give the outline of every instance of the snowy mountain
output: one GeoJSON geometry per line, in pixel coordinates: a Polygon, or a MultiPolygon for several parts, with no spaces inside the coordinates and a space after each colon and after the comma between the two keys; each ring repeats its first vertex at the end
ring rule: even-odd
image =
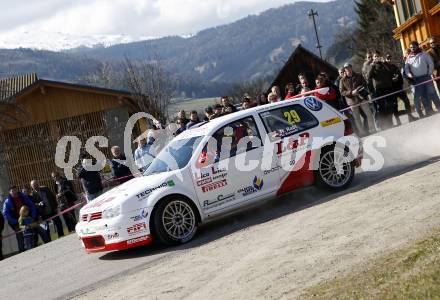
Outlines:
{"type": "Polygon", "coordinates": [[[119,44],[124,44],[138,41],[152,39],[148,37],[143,37],[135,38],[128,35],[75,35],[59,32],[24,31],[18,33],[14,32],[0,33],[0,48],[5,49],[27,48],[37,50],[42,50],[59,51],[82,47],[89,48],[107,47],[119,44]]]}

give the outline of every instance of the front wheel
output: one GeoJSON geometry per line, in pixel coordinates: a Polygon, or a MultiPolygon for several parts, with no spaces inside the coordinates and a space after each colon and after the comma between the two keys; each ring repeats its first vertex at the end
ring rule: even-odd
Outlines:
{"type": "Polygon", "coordinates": [[[167,199],[160,202],[153,217],[154,233],[159,242],[166,245],[176,245],[185,243],[191,240],[194,236],[198,228],[196,213],[192,205],[184,198],[177,197],[167,199]]]}
{"type": "Polygon", "coordinates": [[[346,188],[353,181],[355,170],[355,163],[348,151],[335,147],[337,148],[331,148],[323,149],[320,158],[318,170],[315,173],[318,186],[332,190],[340,190],[346,188]]]}

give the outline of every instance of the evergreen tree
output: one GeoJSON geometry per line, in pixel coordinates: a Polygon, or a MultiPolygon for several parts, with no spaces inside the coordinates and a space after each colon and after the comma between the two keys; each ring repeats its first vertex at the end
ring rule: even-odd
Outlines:
{"type": "Polygon", "coordinates": [[[389,53],[396,59],[402,56],[398,42],[393,37],[393,31],[396,26],[393,10],[391,5],[387,4],[382,4],[380,0],[360,0],[355,3],[355,10],[358,16],[358,24],[353,36],[356,44],[355,55],[355,62],[362,62],[365,56],[365,53],[370,49],[377,49],[383,54],[389,53]]]}

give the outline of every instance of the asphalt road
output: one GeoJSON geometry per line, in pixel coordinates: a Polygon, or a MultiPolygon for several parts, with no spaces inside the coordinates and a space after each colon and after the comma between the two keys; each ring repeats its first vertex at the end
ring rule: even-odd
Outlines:
{"type": "Polygon", "coordinates": [[[375,136],[383,137],[387,147],[377,148],[383,156],[385,164],[379,171],[358,173],[351,188],[335,195],[320,191],[313,187],[291,193],[280,199],[285,201],[270,201],[259,206],[207,225],[200,230],[194,241],[178,247],[168,248],[152,245],[125,251],[95,254],[85,254],[76,235],[71,235],[0,262],[0,297],[9,298],[42,299],[67,298],[85,293],[101,285],[108,284],[112,279],[134,273],[147,267],[161,267],[161,263],[174,257],[183,251],[187,251],[251,226],[269,221],[324,202],[330,201],[344,194],[363,189],[383,180],[418,168],[438,160],[440,156],[440,115],[438,115],[380,133],[375,136]]]}

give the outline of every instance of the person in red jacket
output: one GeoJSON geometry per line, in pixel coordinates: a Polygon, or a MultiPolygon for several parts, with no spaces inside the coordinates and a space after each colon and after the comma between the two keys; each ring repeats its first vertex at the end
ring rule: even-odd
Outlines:
{"type": "Polygon", "coordinates": [[[323,75],[319,74],[316,78],[315,81],[316,85],[315,89],[327,88],[329,89],[327,93],[323,94],[316,92],[313,95],[321,100],[325,101],[327,103],[336,109],[338,109],[338,98],[337,91],[333,87],[328,85],[326,81],[326,79],[323,75]]]}

